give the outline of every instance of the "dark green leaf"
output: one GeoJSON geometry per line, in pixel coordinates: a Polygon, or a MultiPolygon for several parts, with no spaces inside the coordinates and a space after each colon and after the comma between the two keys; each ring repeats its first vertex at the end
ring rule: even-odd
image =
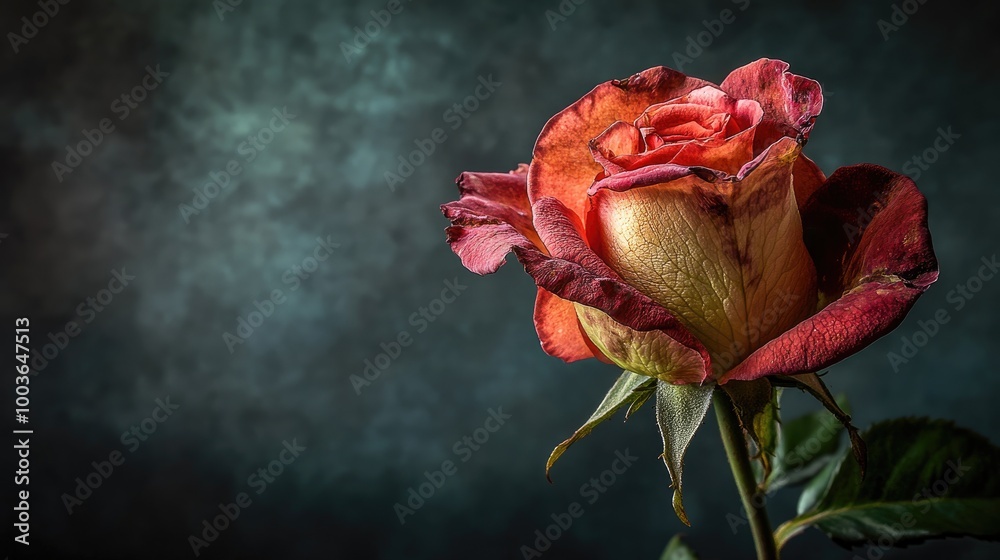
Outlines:
{"type": "Polygon", "coordinates": [[[704,419],[711,401],[714,385],[697,386],[693,385],[674,385],[658,380],[656,387],[656,415],[664,446],[662,457],[669,471],[674,491],[672,503],[676,514],[683,523],[690,526],[682,502],[682,476],[684,455],[691,440],[704,419]]]}
{"type": "Polygon", "coordinates": [[[698,558],[695,554],[683,541],[680,535],[673,537],[664,551],[659,560],[698,560],[698,558]]]}
{"type": "Polygon", "coordinates": [[[806,484],[800,497],[797,506],[797,514],[802,514],[814,507],[821,496],[826,493],[828,487],[839,465],[836,460],[827,461],[825,467],[806,484]]]}
{"type": "Polygon", "coordinates": [[[1000,540],[1000,450],[982,436],[942,420],[904,418],[875,424],[865,435],[869,450],[868,476],[861,480],[859,465],[846,454],[840,459],[832,479],[811,509],[778,528],[775,534],[779,546],[809,526],[817,527],[843,546],[871,543],[881,547],[909,545],[933,538],[969,536],[989,540],[1000,540]]]}
{"type": "Polygon", "coordinates": [[[598,407],[585,424],[575,431],[571,437],[558,445],[552,452],[546,464],[546,476],[551,481],[549,474],[552,467],[559,458],[573,443],[589,434],[596,426],[609,418],[623,406],[633,404],[636,400],[641,398],[648,399],[656,382],[654,378],[625,371],[617,380],[606,395],[598,407]]]}

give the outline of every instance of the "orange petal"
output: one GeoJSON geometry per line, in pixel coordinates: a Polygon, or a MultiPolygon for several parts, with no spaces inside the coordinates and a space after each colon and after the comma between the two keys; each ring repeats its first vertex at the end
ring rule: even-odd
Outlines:
{"type": "Polygon", "coordinates": [[[665,67],[657,67],[646,70],[627,79],[603,83],[579,100],[550,119],[543,129],[534,147],[532,163],[528,178],[529,196],[532,203],[546,196],[557,198],[575,214],[582,217],[586,208],[587,190],[596,175],[602,171],[601,166],[592,158],[587,143],[616,121],[632,122],[650,105],[677,97],[708,84],[665,67]]]}
{"type": "Polygon", "coordinates": [[[538,288],[534,311],[534,324],[543,349],[547,354],[569,362],[595,357],[595,353],[588,338],[584,335],[573,303],[558,297],[543,288],[538,288]]]}

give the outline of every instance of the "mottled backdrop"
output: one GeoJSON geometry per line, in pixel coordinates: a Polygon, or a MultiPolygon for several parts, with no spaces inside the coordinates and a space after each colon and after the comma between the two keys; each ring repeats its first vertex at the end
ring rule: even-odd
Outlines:
{"type": "MultiPolygon", "coordinates": [[[[225,1],[5,1],[0,9],[3,32],[0,237],[1,300],[5,330],[17,315],[31,317],[37,376],[32,379],[31,551],[51,557],[193,558],[190,534],[204,538],[204,524],[245,492],[251,503],[198,554],[205,558],[516,558],[574,500],[586,512],[543,553],[546,559],[653,558],[679,530],[709,559],[749,557],[751,533],[737,522],[739,502],[712,419],[689,450],[686,500],[693,527],[685,529],[674,516],[651,410],[604,426],[566,454],[548,485],[542,468],[550,450],[585,419],[618,372],[597,362],[566,365],[543,354],[531,325],[534,286],[514,262],[486,280],[466,272],[445,244],[439,205],[456,197],[453,180],[463,169],[504,171],[527,159],[545,120],[600,82],[664,63],[713,81],[759,57],[780,58],[823,84],[827,103],[806,150],[827,173],[842,165],[870,161],[912,174],[929,199],[931,227],[943,274],[897,331],[829,372],[828,383],[851,399],[858,425],[900,415],[945,416],[1000,441],[995,358],[1000,281],[984,283],[971,301],[956,293],[1000,247],[995,130],[997,5],[936,0],[891,3],[805,1],[613,2],[609,0],[472,3],[405,1],[384,25],[373,17],[387,2],[225,1]],[[449,459],[457,470],[401,523],[395,507],[449,459]],[[591,505],[580,486],[612,465],[618,450],[638,457],[591,505]],[[911,360],[888,360],[941,308],[950,318],[911,360]],[[399,162],[439,127],[433,152],[411,170],[399,162]],[[507,418],[496,432],[481,431],[492,411],[507,418]],[[359,384],[367,360],[386,369],[359,384]],[[724,9],[733,11],[728,23],[714,24],[724,9]]],[[[997,558],[1000,545],[953,539],[886,554],[885,558],[997,558]]],[[[791,542],[787,558],[851,558],[814,530],[791,542]]],[[[794,491],[771,499],[772,520],[793,514],[794,491]]],[[[784,402],[786,415],[816,406],[796,393],[784,402]]],[[[13,493],[6,494],[0,521],[11,529],[13,493]]],[[[3,410],[12,417],[13,381],[5,381],[3,410]]]]}

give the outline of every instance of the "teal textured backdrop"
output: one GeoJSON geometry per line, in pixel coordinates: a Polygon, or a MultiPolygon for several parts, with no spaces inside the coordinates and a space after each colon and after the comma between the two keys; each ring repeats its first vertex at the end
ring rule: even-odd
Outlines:
{"type": "MultiPolygon", "coordinates": [[[[998,84],[997,5],[929,0],[903,20],[890,2],[653,1],[428,2],[384,2],[185,2],[70,2],[28,26],[40,3],[16,0],[0,6],[3,44],[0,233],[0,299],[4,318],[31,317],[38,375],[33,380],[32,551],[60,557],[129,558],[204,558],[514,558],[576,501],[585,512],[542,553],[545,559],[654,558],[673,534],[682,530],[705,558],[746,557],[752,536],[738,521],[739,502],[712,419],[688,451],[685,502],[694,527],[684,528],[675,517],[651,409],[625,423],[609,422],[568,452],[545,482],[544,460],[588,415],[619,372],[596,362],[566,365],[542,353],[531,324],[534,286],[514,262],[487,280],[468,273],[446,246],[438,205],[458,197],[453,180],[463,170],[504,171],[527,159],[545,120],[601,82],[662,64],[717,83],[732,69],[761,57],[779,58],[823,85],[827,102],[805,151],[825,170],[868,161],[913,175],[929,200],[931,229],[943,273],[898,330],[830,371],[827,382],[850,398],[858,426],[901,415],[944,416],[1000,442],[996,354],[1000,282],[984,282],[971,299],[958,292],[1000,248],[994,97],[998,84]],[[203,525],[236,503],[240,514],[212,539],[203,525]],[[601,475],[628,454],[636,458],[610,485],[601,475]],[[948,319],[930,337],[915,336],[943,310],[948,319]]],[[[888,558],[997,558],[1000,545],[948,540],[889,553],[888,558]]],[[[840,559],[853,556],[812,530],[787,548],[788,558],[840,559]]],[[[795,492],[772,498],[773,521],[793,513],[795,492]]],[[[787,395],[786,415],[815,406],[802,395],[787,395]]]]}

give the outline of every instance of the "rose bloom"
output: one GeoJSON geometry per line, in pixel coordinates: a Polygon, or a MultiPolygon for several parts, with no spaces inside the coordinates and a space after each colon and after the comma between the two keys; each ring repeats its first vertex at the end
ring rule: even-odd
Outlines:
{"type": "Polygon", "coordinates": [[[763,59],[733,71],[719,86],[661,67],[602,84],[548,121],[536,142],[531,163],[508,173],[464,173],[457,179],[461,199],[441,207],[453,225],[447,229],[448,242],[467,268],[480,275],[495,272],[512,250],[538,286],[533,320],[544,352],[569,362],[593,357],[672,384],[699,384],[816,372],[857,351],[894,328],[938,274],[927,223],[926,200],[909,178],[870,163],[840,168],[828,178],[801,152],[824,102],[818,82],[789,73],[785,62],[763,59]]]}

